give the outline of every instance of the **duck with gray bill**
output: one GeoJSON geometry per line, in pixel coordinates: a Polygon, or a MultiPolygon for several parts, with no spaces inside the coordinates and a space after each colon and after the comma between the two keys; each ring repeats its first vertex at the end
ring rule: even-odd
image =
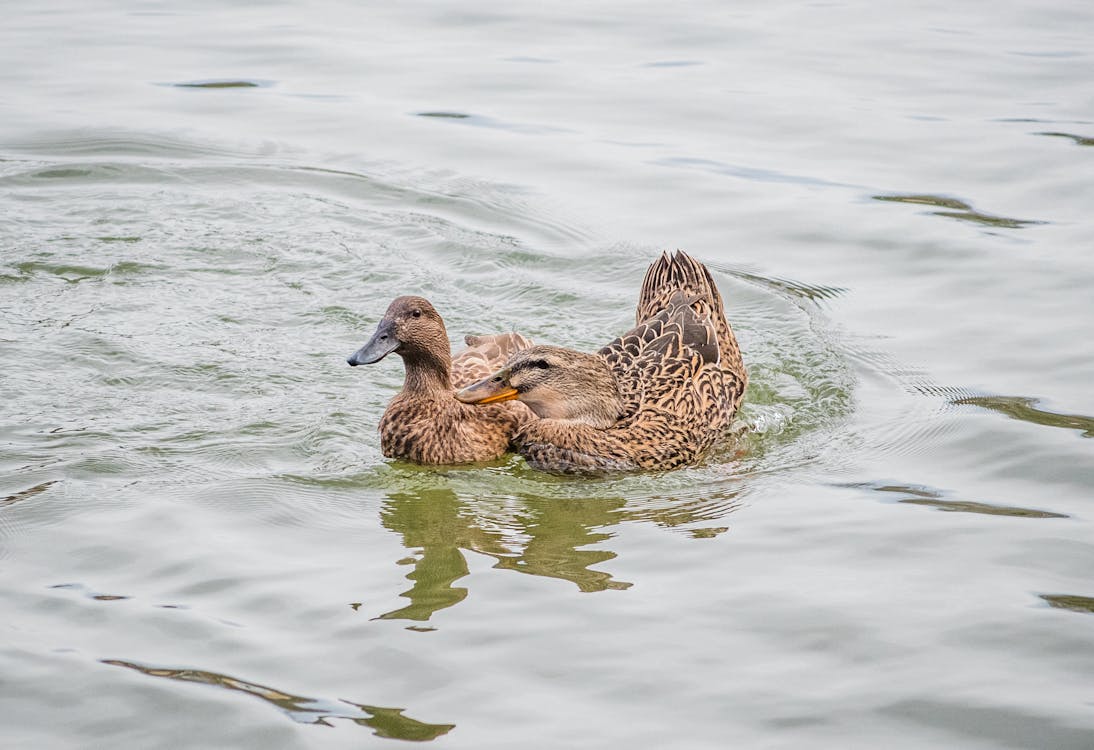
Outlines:
{"type": "Polygon", "coordinates": [[[527,406],[514,402],[473,408],[454,399],[455,389],[480,379],[501,365],[514,353],[531,345],[530,341],[515,333],[465,337],[468,347],[453,359],[443,319],[430,302],[420,296],[403,296],[392,301],[370,339],[346,361],[352,366],[375,364],[394,352],[403,360],[405,376],[403,389],[391,399],[379,425],[381,449],[385,456],[427,464],[456,464],[491,460],[503,455],[518,428],[533,417],[527,406]]]}

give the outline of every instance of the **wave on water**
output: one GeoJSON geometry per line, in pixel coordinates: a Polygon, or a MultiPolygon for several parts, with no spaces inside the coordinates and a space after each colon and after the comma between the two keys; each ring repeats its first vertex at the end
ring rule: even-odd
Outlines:
{"type": "Polygon", "coordinates": [[[209,686],[245,694],[262,700],[276,708],[294,721],[305,724],[317,724],[331,726],[331,720],[340,719],[371,728],[376,736],[412,741],[429,741],[448,733],[456,725],[426,723],[404,715],[404,709],[366,705],[342,699],[320,699],[290,694],[281,690],[216,672],[187,668],[174,668],[150,666],[118,659],[103,659],[102,664],[126,668],[150,677],[209,686]]]}

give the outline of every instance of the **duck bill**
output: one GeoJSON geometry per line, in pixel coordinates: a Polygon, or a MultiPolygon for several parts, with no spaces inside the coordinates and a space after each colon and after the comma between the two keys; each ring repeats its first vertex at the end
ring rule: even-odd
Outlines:
{"type": "Polygon", "coordinates": [[[396,337],[393,323],[385,320],[381,322],[376,331],[366,344],[347,359],[348,365],[353,366],[376,363],[386,356],[397,349],[400,343],[396,337]]]}
{"type": "Polygon", "coordinates": [[[518,391],[508,384],[508,379],[503,372],[498,374],[482,380],[458,391],[455,395],[459,401],[470,404],[488,404],[517,399],[518,391]]]}

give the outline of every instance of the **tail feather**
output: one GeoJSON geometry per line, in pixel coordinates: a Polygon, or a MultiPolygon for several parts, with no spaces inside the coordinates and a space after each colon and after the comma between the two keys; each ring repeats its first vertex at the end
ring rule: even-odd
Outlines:
{"type": "Polygon", "coordinates": [[[663,252],[660,258],[650,266],[643,282],[636,311],[636,324],[640,324],[663,310],[676,292],[697,296],[708,303],[715,319],[724,319],[724,307],[722,299],[708,270],[704,265],[678,249],[673,255],[663,252]]]}
{"type": "Polygon", "coordinates": [[[673,255],[665,252],[650,266],[643,283],[636,312],[637,325],[651,319],[674,304],[675,295],[682,293],[690,298],[689,306],[700,316],[709,317],[717,336],[717,347],[720,353],[719,359],[725,367],[736,367],[742,369],[740,352],[736,339],[726,318],[723,300],[709,271],[704,265],[678,249],[673,255]]]}

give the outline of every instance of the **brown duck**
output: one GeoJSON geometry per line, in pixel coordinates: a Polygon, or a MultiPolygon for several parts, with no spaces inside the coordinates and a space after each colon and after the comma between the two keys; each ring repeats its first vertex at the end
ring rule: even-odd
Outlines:
{"type": "Polygon", "coordinates": [[[378,362],[392,352],[402,357],[405,368],[404,387],[390,402],[379,424],[382,452],[387,457],[404,459],[424,464],[454,464],[491,460],[506,452],[512,437],[520,425],[534,418],[528,408],[518,403],[506,403],[480,408],[461,403],[454,398],[455,388],[469,384],[497,369],[514,353],[533,344],[517,333],[465,337],[468,348],[453,358],[442,318],[425,298],[404,295],[391,303],[370,340],[347,360],[351,366],[378,362]]]}
{"type": "Polygon", "coordinates": [[[456,398],[468,403],[495,405],[515,398],[527,404],[540,419],[525,424],[514,437],[514,445],[533,467],[556,472],[604,472],[671,468],[696,462],[711,445],[725,434],[741,402],[748,378],[733,331],[725,318],[722,298],[707,268],[679,250],[673,255],[665,254],[648,269],[637,304],[636,326],[592,355],[552,346],[533,346],[514,353],[500,371],[459,391],[456,398]]]}

